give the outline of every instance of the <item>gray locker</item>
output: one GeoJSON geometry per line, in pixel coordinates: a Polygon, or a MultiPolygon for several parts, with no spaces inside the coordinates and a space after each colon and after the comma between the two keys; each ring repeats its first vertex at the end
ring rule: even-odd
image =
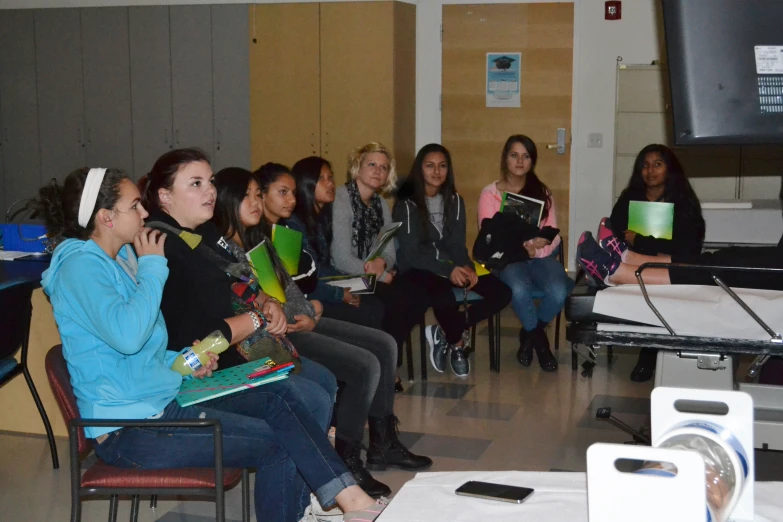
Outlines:
{"type": "Polygon", "coordinates": [[[250,136],[250,105],[249,50],[249,23],[247,5],[212,5],[212,23],[214,126],[215,131],[214,142],[213,168],[215,172],[228,166],[251,167],[250,136]]]}
{"type": "Polygon", "coordinates": [[[129,173],[133,172],[129,49],[128,38],[128,9],[123,7],[81,9],[81,26],[84,84],[84,103],[87,164],[92,167],[109,167],[120,168],[129,173]]]}
{"type": "Polygon", "coordinates": [[[35,25],[36,67],[37,72],[41,168],[43,178],[48,179],[54,177],[62,181],[71,171],[86,166],[82,63],[80,17],[78,9],[41,9],[34,12],[35,25]]]}
{"type": "Polygon", "coordinates": [[[165,6],[129,7],[130,64],[130,77],[132,108],[131,112],[132,118],[133,151],[135,179],[138,179],[149,171],[158,157],[173,147],[171,61],[169,25],[169,8],[165,6]]]}
{"type": "Polygon", "coordinates": [[[4,177],[4,185],[0,185],[0,209],[3,215],[10,204],[21,198],[35,196],[44,179],[41,175],[36,77],[35,32],[33,10],[0,10],[0,111],[2,118],[0,133],[2,160],[0,167],[4,177]]]}
{"type": "Polygon", "coordinates": [[[175,147],[199,147],[212,156],[214,143],[211,23],[211,7],[207,5],[198,6],[170,6],[171,55],[172,99],[175,147]]]}

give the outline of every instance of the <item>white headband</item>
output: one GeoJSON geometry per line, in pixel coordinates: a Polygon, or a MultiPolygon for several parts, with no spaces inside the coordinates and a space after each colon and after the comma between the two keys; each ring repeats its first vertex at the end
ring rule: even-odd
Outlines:
{"type": "Polygon", "coordinates": [[[81,197],[78,218],[78,223],[82,228],[87,228],[96,203],[100,188],[106,172],[107,168],[91,168],[87,176],[81,197]]]}

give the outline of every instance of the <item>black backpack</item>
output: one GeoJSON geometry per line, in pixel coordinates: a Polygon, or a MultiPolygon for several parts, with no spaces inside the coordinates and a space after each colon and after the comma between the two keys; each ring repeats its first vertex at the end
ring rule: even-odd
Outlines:
{"type": "Polygon", "coordinates": [[[502,213],[498,212],[493,217],[482,220],[480,231],[473,246],[473,256],[475,260],[491,270],[504,268],[507,264],[529,260],[530,256],[524,246],[524,242],[535,237],[543,237],[552,241],[560,231],[551,227],[545,227],[539,230],[537,226],[530,224],[514,213],[502,213]]]}

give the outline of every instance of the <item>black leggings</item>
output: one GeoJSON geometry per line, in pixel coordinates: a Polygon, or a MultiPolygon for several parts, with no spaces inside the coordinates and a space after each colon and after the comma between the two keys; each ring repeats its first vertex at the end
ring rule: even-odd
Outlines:
{"type": "MultiPolygon", "coordinates": [[[[711,252],[703,253],[698,255],[682,256],[672,256],[672,263],[713,265],[720,266],[775,268],[783,268],[783,249],[776,247],[731,247],[711,252]]],[[[754,273],[728,271],[716,274],[730,287],[783,290],[783,275],[771,273],[754,273]]],[[[708,270],[691,270],[674,268],[669,268],[670,284],[715,285],[708,270]]]]}
{"type": "Polygon", "coordinates": [[[460,312],[458,302],[453,291],[454,287],[450,280],[425,270],[411,269],[403,274],[403,279],[424,290],[428,295],[432,305],[436,319],[445,333],[447,342],[451,344],[457,343],[466,329],[488,318],[506,307],[511,301],[512,293],[509,287],[492,275],[486,275],[479,277],[478,282],[472,290],[484,298],[468,307],[468,318],[466,322],[464,311],[460,312]]]}

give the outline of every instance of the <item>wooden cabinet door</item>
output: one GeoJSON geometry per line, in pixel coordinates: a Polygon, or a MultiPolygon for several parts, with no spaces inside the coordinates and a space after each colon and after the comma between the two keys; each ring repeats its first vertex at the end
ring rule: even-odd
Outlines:
{"type": "Polygon", "coordinates": [[[128,20],[128,9],[124,7],[81,8],[81,25],[83,61],[87,164],[92,167],[104,167],[119,168],[133,174],[133,153],[132,138],[128,20]]]}
{"type": "Polygon", "coordinates": [[[175,148],[198,147],[211,156],[214,146],[213,78],[211,33],[211,7],[207,5],[170,6],[171,67],[172,87],[172,99],[175,148]]]}
{"type": "Polygon", "coordinates": [[[212,5],[213,96],[214,110],[214,137],[213,170],[216,172],[225,167],[236,166],[250,168],[250,119],[249,84],[248,10],[246,5],[212,5]]]}
{"type": "Polygon", "coordinates": [[[130,64],[131,74],[130,84],[132,103],[132,122],[134,173],[136,180],[149,172],[158,157],[173,148],[173,138],[171,64],[169,24],[169,8],[165,6],[153,6],[149,7],[129,7],[130,64]]]}
{"type": "Polygon", "coordinates": [[[321,154],[320,127],[320,75],[321,67],[319,55],[319,4],[314,3],[254,5],[249,7],[250,87],[250,122],[252,168],[256,170],[261,164],[271,161],[290,165],[304,157],[321,154]]]}
{"type": "Polygon", "coordinates": [[[322,155],[332,163],[338,184],[345,180],[347,157],[351,150],[372,141],[379,141],[390,147],[394,147],[394,63],[394,2],[377,2],[341,3],[321,3],[320,32],[321,60],[321,141],[322,155]]]}
{"type": "Polygon", "coordinates": [[[41,175],[39,141],[38,108],[36,85],[34,11],[30,10],[5,10],[0,12],[0,102],[2,165],[0,169],[4,177],[4,185],[0,184],[0,217],[15,200],[37,196],[37,190],[45,180],[41,175]]]}
{"type": "Polygon", "coordinates": [[[83,82],[80,16],[78,9],[40,9],[35,11],[36,60],[41,168],[44,179],[56,178],[61,182],[73,170],[86,166],[83,82]]]}
{"type": "Polygon", "coordinates": [[[530,3],[524,4],[443,5],[443,28],[442,141],[451,152],[455,167],[457,188],[464,197],[468,213],[468,246],[472,246],[477,230],[477,205],[481,189],[500,176],[499,165],[502,147],[511,134],[526,134],[536,142],[538,151],[537,175],[553,192],[561,235],[567,245],[569,206],[570,163],[570,140],[566,139],[566,154],[560,155],[546,146],[556,142],[557,128],[564,128],[570,137],[572,95],[574,6],[570,3],[530,3]],[[521,108],[486,108],[486,52],[521,52],[521,108]]]}

